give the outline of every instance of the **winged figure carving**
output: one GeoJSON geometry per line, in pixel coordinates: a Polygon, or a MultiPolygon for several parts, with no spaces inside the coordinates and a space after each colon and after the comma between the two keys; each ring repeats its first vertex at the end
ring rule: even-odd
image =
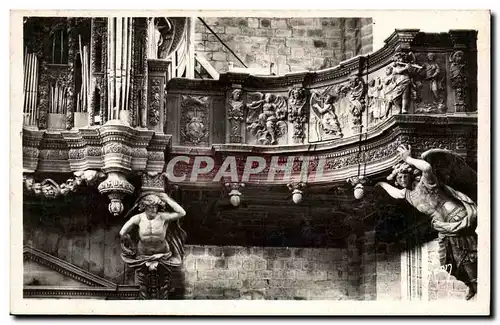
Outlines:
{"type": "Polygon", "coordinates": [[[259,92],[255,93],[249,93],[248,96],[251,101],[247,106],[248,110],[247,120],[246,121],[248,125],[247,128],[253,135],[257,137],[259,144],[272,145],[277,144],[279,138],[287,133],[287,126],[286,122],[287,114],[287,100],[282,96],[267,93],[264,95],[259,92]]]}
{"type": "Polygon", "coordinates": [[[420,212],[428,216],[432,226],[439,233],[440,260],[442,267],[451,269],[450,273],[469,287],[467,299],[471,299],[477,292],[477,235],[475,231],[477,224],[477,174],[460,156],[451,151],[443,149],[431,149],[423,153],[420,159],[411,158],[410,146],[400,146],[398,150],[402,161],[394,166],[392,174],[388,176],[388,180],[394,180],[396,187],[384,182],[377,183],[392,197],[398,199],[404,199],[420,212]]]}
{"type": "Polygon", "coordinates": [[[322,134],[325,133],[331,135],[343,136],[340,125],[335,110],[335,104],[337,97],[331,94],[325,96],[321,96],[316,93],[312,93],[310,98],[310,102],[311,110],[316,118],[315,129],[317,136],[320,141],[322,140],[322,134]]]}

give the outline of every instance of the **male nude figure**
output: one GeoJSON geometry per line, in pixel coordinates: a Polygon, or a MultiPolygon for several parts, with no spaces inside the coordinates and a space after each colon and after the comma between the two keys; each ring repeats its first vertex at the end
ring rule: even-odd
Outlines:
{"type": "MultiPolygon", "coordinates": [[[[169,223],[174,220],[180,219],[186,215],[185,210],[176,202],[165,193],[147,194],[141,201],[138,208],[145,211],[130,218],[125,224],[120,231],[120,238],[126,239],[130,231],[136,226],[138,226],[139,239],[137,247],[137,256],[149,256],[157,254],[164,254],[172,252],[166,239],[169,223]],[[167,203],[175,212],[159,212],[158,207],[164,207],[167,203]]],[[[173,256],[172,259],[176,259],[179,257],[173,256]]]]}

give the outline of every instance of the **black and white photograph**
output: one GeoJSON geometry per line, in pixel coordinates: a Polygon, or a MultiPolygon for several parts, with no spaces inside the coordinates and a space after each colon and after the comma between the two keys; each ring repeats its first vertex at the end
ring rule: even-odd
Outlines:
{"type": "Polygon", "coordinates": [[[11,27],[20,35],[11,41],[11,124],[13,141],[11,161],[11,229],[11,314],[33,314],[197,314],[196,307],[206,306],[200,313],[237,313],[226,305],[260,300],[259,308],[247,306],[238,314],[364,314],[364,303],[376,303],[370,313],[441,314],[490,314],[489,95],[490,11],[415,11],[412,20],[410,10],[400,12],[366,11],[326,12],[158,11],[137,13],[74,11],[11,11],[11,27]],[[273,309],[274,303],[294,303],[289,307],[273,309]],[[461,28],[452,16],[464,17],[461,28]],[[141,304],[149,304],[148,311],[140,311],[141,304]]]}

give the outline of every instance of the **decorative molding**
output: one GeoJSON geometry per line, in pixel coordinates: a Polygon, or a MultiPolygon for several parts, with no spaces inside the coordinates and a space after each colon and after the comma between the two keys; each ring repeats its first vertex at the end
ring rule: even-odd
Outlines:
{"type": "Polygon", "coordinates": [[[69,288],[32,286],[25,286],[23,289],[23,298],[45,298],[50,299],[59,298],[68,299],[75,298],[73,299],[95,298],[124,300],[128,299],[135,300],[139,294],[139,289],[136,285],[135,287],[116,285],[115,288],[69,288]]]}
{"type": "Polygon", "coordinates": [[[70,263],[30,246],[26,245],[23,248],[23,260],[30,260],[36,263],[47,267],[61,274],[69,277],[83,284],[93,287],[116,288],[117,284],[103,278],[97,276],[74,265],[70,263]]]}

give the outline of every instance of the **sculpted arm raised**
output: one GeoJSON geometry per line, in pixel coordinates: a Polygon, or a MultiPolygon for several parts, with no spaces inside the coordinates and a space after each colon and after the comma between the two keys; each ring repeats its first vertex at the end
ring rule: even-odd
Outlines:
{"type": "Polygon", "coordinates": [[[397,149],[403,161],[409,164],[422,171],[422,178],[428,183],[432,184],[435,182],[435,178],[432,167],[430,163],[422,159],[418,159],[411,157],[411,147],[402,145],[397,149]]]}
{"type": "Polygon", "coordinates": [[[164,202],[170,206],[174,211],[175,212],[163,212],[159,213],[159,214],[163,220],[174,220],[179,219],[185,216],[186,215],[186,211],[174,200],[166,194],[162,192],[159,196],[163,202],[164,202]]]}
{"type": "Polygon", "coordinates": [[[379,186],[383,188],[390,196],[396,199],[405,199],[406,189],[400,189],[393,186],[385,182],[379,182],[374,186],[379,186]]]}

